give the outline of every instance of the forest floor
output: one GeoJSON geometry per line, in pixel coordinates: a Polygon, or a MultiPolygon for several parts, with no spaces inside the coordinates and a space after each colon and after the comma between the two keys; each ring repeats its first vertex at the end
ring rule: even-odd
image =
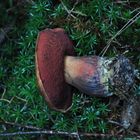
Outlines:
{"type": "MultiPolygon", "coordinates": [[[[68,132],[87,133],[94,133],[101,134],[100,136],[106,138],[106,134],[117,135],[123,135],[134,138],[138,136],[140,132],[136,130],[126,131],[122,127],[109,122],[114,121],[120,122],[117,115],[121,115],[110,107],[110,99],[106,98],[105,99],[87,96],[75,89],[74,88],[73,104],[71,110],[67,113],[64,114],[59,112],[54,111],[47,106],[47,104],[41,96],[37,85],[35,73],[35,46],[38,32],[46,28],[55,28],[57,27],[64,28],[73,42],[74,42],[75,50],[78,56],[89,55],[103,55],[110,58],[119,54],[123,54],[130,59],[137,69],[140,70],[140,1],[138,0],[133,1],[129,0],[126,1],[118,0],[65,0],[61,1],[57,0],[35,0],[37,1],[29,0],[8,0],[6,1],[0,2],[0,76],[0,132],[10,133],[19,131],[40,130],[44,129],[48,130],[68,132]],[[29,128],[28,126],[35,127],[37,128],[29,128]]],[[[72,137],[66,136],[49,135],[48,140],[54,140],[73,139],[72,137]]],[[[29,139],[37,139],[36,135],[25,136],[12,137],[14,139],[24,140],[29,139]]],[[[136,92],[140,92],[140,84],[136,84],[136,92]]],[[[91,139],[80,136],[75,139],[91,139]]],[[[2,139],[11,139],[11,137],[7,138],[2,139]]]]}

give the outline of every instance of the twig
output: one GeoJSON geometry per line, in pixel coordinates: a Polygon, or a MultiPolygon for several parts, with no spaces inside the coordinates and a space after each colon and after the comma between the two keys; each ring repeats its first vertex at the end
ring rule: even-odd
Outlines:
{"type": "Polygon", "coordinates": [[[17,96],[13,96],[10,100],[4,98],[4,94],[0,99],[0,101],[4,101],[9,103],[10,105],[14,99],[17,99],[22,101],[26,103],[27,103],[27,100],[26,100],[22,98],[17,96]]]}
{"type": "MultiPolygon", "coordinates": [[[[57,131],[47,130],[44,130],[40,131],[30,131],[26,132],[28,131],[22,131],[21,133],[21,131],[10,133],[0,133],[0,137],[7,137],[11,136],[12,138],[12,136],[25,135],[42,135],[40,134],[52,135],[67,136],[74,138],[77,138],[78,135],[82,137],[97,137],[108,138],[112,137],[121,138],[127,137],[124,135],[114,135],[110,134],[94,133],[81,133],[73,132],[57,131]]],[[[140,138],[140,136],[135,136],[135,138],[140,138]]],[[[131,137],[133,136],[128,136],[131,137]]],[[[134,136],[133,137],[134,139],[134,136]]]]}
{"type": "Polygon", "coordinates": [[[137,8],[130,12],[131,14],[139,10],[140,10],[140,7],[137,8]]]}
{"type": "Polygon", "coordinates": [[[111,120],[107,121],[112,124],[116,124],[115,125],[123,127],[123,125],[121,125],[121,123],[111,120]]]}
{"type": "Polygon", "coordinates": [[[135,16],[128,21],[117,33],[108,41],[106,46],[105,47],[101,52],[100,55],[102,54],[103,57],[104,55],[107,51],[110,46],[111,42],[119,35],[126,29],[130,26],[136,21],[140,18],[140,12],[138,12],[135,16]]]}
{"type": "Polygon", "coordinates": [[[117,1],[113,3],[115,3],[119,4],[128,3],[128,0],[126,1],[117,1]]]}
{"type": "Polygon", "coordinates": [[[62,4],[62,5],[67,13],[71,16],[71,17],[76,18],[72,13],[71,15],[71,10],[68,10],[68,9],[65,5],[62,0],[60,0],[62,4]]]}
{"type": "Polygon", "coordinates": [[[76,1],[76,2],[70,11],[66,6],[62,0],[60,0],[61,1],[62,5],[64,7],[64,9],[68,13],[68,15],[70,15],[72,17],[76,19],[76,16],[73,15],[73,14],[77,14],[82,16],[87,16],[86,14],[83,14],[82,12],[79,11],[74,11],[76,5],[78,4],[78,1],[76,1]],[[74,13],[72,14],[72,13],[74,13]]]}
{"type": "Polygon", "coordinates": [[[77,14],[83,16],[87,16],[87,15],[79,11],[71,11],[71,13],[77,14]]]}
{"type": "Polygon", "coordinates": [[[77,140],[81,140],[81,139],[78,132],[77,133],[77,140]]]}
{"type": "Polygon", "coordinates": [[[15,127],[19,127],[28,129],[39,130],[44,130],[42,129],[34,126],[24,125],[20,124],[11,122],[3,121],[4,122],[0,122],[0,124],[6,125],[10,125],[15,127]]]}
{"type": "Polygon", "coordinates": [[[76,1],[73,6],[71,10],[72,11],[73,11],[78,3],[78,0],[76,0],[76,1]]]}
{"type": "Polygon", "coordinates": [[[5,86],[1,86],[1,87],[3,90],[4,91],[0,94],[2,94],[1,97],[2,98],[3,98],[6,92],[6,87],[5,86]]]}

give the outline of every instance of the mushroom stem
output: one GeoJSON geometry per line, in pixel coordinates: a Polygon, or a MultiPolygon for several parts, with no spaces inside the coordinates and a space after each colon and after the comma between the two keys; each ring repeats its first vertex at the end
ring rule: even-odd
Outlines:
{"type": "Polygon", "coordinates": [[[107,70],[107,67],[104,65],[105,59],[97,56],[84,57],[80,57],[66,56],[64,61],[64,65],[65,77],[66,82],[73,86],[77,88],[81,91],[89,95],[105,97],[107,96],[111,96],[113,94],[109,93],[109,79],[110,79],[112,75],[112,71],[107,70]]]}
{"type": "Polygon", "coordinates": [[[122,98],[125,98],[125,95],[129,90],[132,86],[134,82],[134,72],[133,67],[129,60],[126,58],[122,56],[118,56],[114,58],[107,58],[95,56],[91,56],[87,57],[88,56],[80,57],[66,56],[64,60],[65,79],[67,83],[77,88],[81,91],[89,95],[94,96],[105,97],[110,96],[114,94],[116,94],[122,98]]]}

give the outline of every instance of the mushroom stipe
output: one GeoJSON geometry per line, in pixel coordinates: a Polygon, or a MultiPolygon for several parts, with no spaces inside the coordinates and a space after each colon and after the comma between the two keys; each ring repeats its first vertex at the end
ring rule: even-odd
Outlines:
{"type": "Polygon", "coordinates": [[[51,108],[55,109],[55,110],[63,112],[67,112],[70,108],[72,103],[72,98],[71,85],[77,88],[81,91],[89,95],[94,96],[103,97],[107,97],[115,94],[121,98],[127,98],[135,80],[135,71],[134,67],[128,59],[121,55],[114,58],[108,58],[96,56],[87,56],[79,57],[75,56],[75,54],[72,41],[70,40],[68,36],[63,29],[59,28],[54,29],[45,29],[39,33],[37,41],[35,59],[36,57],[36,72],[39,88],[43,96],[51,108]]]}

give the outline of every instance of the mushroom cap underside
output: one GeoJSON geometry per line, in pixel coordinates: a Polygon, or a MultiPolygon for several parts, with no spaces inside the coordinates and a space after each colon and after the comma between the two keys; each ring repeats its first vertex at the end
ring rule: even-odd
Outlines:
{"type": "Polygon", "coordinates": [[[36,47],[35,57],[36,61],[36,74],[39,87],[41,93],[51,108],[62,112],[66,112],[71,106],[72,102],[72,98],[71,87],[65,82],[64,71],[64,59],[65,55],[69,55],[72,56],[74,55],[74,51],[73,44],[68,37],[64,30],[60,28],[55,28],[57,29],[46,29],[40,32],[38,36],[36,47]]]}

